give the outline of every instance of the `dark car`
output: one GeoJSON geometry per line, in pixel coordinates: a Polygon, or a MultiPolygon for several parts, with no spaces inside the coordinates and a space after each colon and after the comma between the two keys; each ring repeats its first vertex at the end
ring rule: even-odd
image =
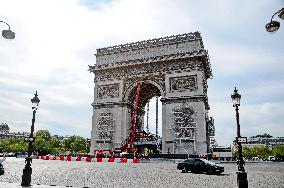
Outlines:
{"type": "Polygon", "coordinates": [[[5,172],[4,169],[3,165],[0,163],[0,175],[4,175],[5,172]]]}
{"type": "Polygon", "coordinates": [[[179,163],[178,162],[177,168],[178,170],[182,170],[182,172],[186,172],[190,171],[194,173],[204,173],[204,172],[208,174],[222,174],[220,173],[224,172],[224,167],[216,164],[205,159],[195,158],[191,158],[179,163]]]}

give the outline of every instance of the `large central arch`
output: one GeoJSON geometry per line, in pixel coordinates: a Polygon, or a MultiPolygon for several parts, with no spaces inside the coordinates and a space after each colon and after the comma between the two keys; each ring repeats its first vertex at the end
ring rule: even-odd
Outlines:
{"type": "Polygon", "coordinates": [[[161,96],[162,108],[162,152],[174,151],[176,153],[206,153],[208,150],[209,139],[208,114],[209,107],[207,97],[207,79],[212,76],[210,65],[207,52],[204,48],[201,36],[198,32],[168,37],[97,49],[96,60],[96,64],[88,67],[95,75],[94,83],[95,81],[92,126],[92,138],[90,151],[101,149],[108,150],[121,146],[121,143],[129,136],[129,128],[131,124],[131,114],[134,104],[135,93],[138,80],[141,84],[141,89],[139,107],[142,114],[146,104],[153,96],[161,96]]]}

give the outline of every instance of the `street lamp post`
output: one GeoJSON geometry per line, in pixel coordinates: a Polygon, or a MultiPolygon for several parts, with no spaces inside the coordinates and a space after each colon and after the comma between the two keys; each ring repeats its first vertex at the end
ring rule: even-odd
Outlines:
{"type": "Polygon", "coordinates": [[[5,22],[0,20],[0,24],[1,22],[5,24],[9,27],[8,30],[3,30],[2,32],[2,36],[6,39],[14,39],[15,37],[15,33],[14,32],[10,30],[10,28],[9,24],[5,22]]]}
{"type": "Polygon", "coordinates": [[[277,16],[281,19],[284,19],[284,8],[281,9],[275,13],[273,15],[270,22],[265,25],[265,27],[267,31],[267,32],[274,33],[280,28],[280,23],[278,21],[274,21],[273,18],[277,13],[279,15],[277,16]]]}
{"type": "Polygon", "coordinates": [[[247,174],[245,171],[244,166],[244,162],[242,152],[242,146],[241,142],[242,138],[240,132],[239,113],[239,109],[241,96],[238,92],[238,91],[235,86],[235,88],[234,92],[231,96],[231,97],[233,101],[233,107],[235,107],[236,114],[237,130],[237,134],[236,141],[238,145],[238,152],[239,156],[238,158],[238,162],[237,183],[239,188],[246,188],[248,187],[247,174]]]}
{"type": "Polygon", "coordinates": [[[30,186],[31,180],[32,169],[31,166],[32,160],[31,156],[32,152],[32,144],[34,141],[35,140],[33,136],[34,129],[35,117],[36,112],[38,108],[38,105],[40,101],[38,97],[37,90],[33,99],[31,99],[31,101],[33,105],[32,107],[33,113],[32,123],[31,128],[31,132],[28,138],[25,138],[25,140],[29,142],[28,147],[28,155],[25,162],[26,164],[24,170],[23,168],[23,172],[21,186],[30,186]]]}

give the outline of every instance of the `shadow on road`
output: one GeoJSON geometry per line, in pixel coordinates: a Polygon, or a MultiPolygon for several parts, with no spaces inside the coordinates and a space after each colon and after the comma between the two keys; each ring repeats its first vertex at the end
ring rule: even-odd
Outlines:
{"type": "Polygon", "coordinates": [[[221,176],[229,176],[232,174],[228,173],[214,174],[209,174],[201,172],[180,172],[182,173],[186,173],[199,174],[209,175],[212,176],[210,175],[221,176]]]}

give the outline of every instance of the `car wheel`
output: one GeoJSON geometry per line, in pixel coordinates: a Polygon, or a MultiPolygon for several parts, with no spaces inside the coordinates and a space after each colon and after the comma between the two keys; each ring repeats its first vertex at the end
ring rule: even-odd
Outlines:
{"type": "Polygon", "coordinates": [[[208,169],[207,173],[209,174],[213,174],[213,170],[212,169],[208,169]]]}
{"type": "Polygon", "coordinates": [[[185,173],[189,171],[185,168],[185,167],[182,169],[182,173],[185,173]]]}

